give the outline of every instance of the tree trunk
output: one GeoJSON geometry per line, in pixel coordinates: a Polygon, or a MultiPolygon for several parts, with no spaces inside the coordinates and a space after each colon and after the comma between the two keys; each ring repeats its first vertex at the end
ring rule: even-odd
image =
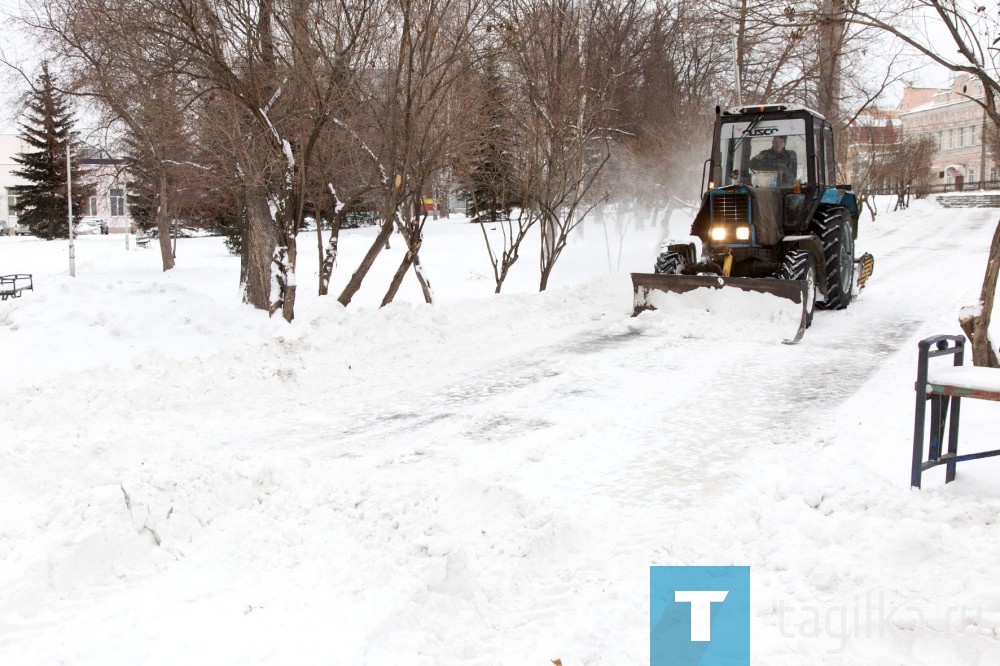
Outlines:
{"type": "Polygon", "coordinates": [[[241,257],[241,278],[243,293],[243,301],[258,309],[270,310],[271,264],[276,246],[276,239],[266,194],[261,188],[253,188],[245,191],[244,213],[245,219],[241,257]]]}
{"type": "Polygon", "coordinates": [[[285,263],[281,268],[283,277],[282,302],[282,314],[286,321],[291,322],[294,317],[294,307],[297,289],[296,264],[297,266],[297,244],[295,234],[290,234],[287,239],[287,244],[285,247],[285,263]]]}
{"type": "Polygon", "coordinates": [[[540,265],[541,277],[539,291],[544,291],[547,287],[547,283],[556,259],[555,247],[557,240],[556,228],[558,223],[551,214],[546,214],[542,217],[540,226],[541,234],[540,265]]]}
{"type": "Polygon", "coordinates": [[[339,302],[346,307],[360,288],[362,283],[378,255],[386,245],[393,229],[393,222],[391,218],[385,220],[379,232],[358,268],[352,275],[348,283],[338,298],[339,302]]]}
{"type": "Polygon", "coordinates": [[[158,177],[159,201],[156,217],[163,271],[171,270],[175,264],[171,242],[171,218],[168,205],[168,181],[166,171],[161,169],[158,177]]]}
{"type": "Polygon", "coordinates": [[[433,304],[433,292],[429,280],[425,274],[418,254],[414,254],[413,263],[415,274],[421,287],[422,293],[425,299],[425,303],[429,304],[433,304]]]}
{"type": "Polygon", "coordinates": [[[554,268],[554,263],[550,263],[542,268],[540,282],[539,291],[546,291],[548,282],[553,266],[554,268]]]}
{"type": "Polygon", "coordinates": [[[965,308],[960,315],[960,325],[971,342],[972,348],[973,364],[977,366],[999,368],[996,350],[989,338],[989,328],[1000,267],[1000,223],[998,223],[991,245],[979,304],[979,308],[965,308]]]}
{"type": "Polygon", "coordinates": [[[433,296],[430,285],[419,262],[419,252],[422,242],[421,233],[418,229],[407,233],[406,241],[408,249],[393,278],[381,304],[382,307],[392,302],[397,294],[403,278],[408,270],[412,266],[422,290],[425,302],[429,304],[433,302],[433,296]]]}
{"type": "Polygon", "coordinates": [[[845,9],[843,0],[822,0],[823,22],[820,27],[819,54],[818,52],[820,78],[818,82],[817,101],[817,110],[831,122],[839,126],[842,79],[842,55],[845,26],[845,9]]]}
{"type": "Polygon", "coordinates": [[[384,248],[388,248],[388,241],[394,228],[395,218],[399,204],[399,199],[394,195],[387,198],[384,208],[384,223],[358,268],[353,274],[338,299],[340,303],[346,307],[360,288],[362,283],[378,255],[384,248]]]}
{"type": "Polygon", "coordinates": [[[328,294],[333,269],[336,262],[339,250],[339,234],[350,207],[341,205],[337,196],[334,192],[331,197],[331,209],[333,213],[331,219],[331,232],[325,253],[323,249],[322,238],[322,225],[317,222],[317,241],[321,259],[319,277],[319,295],[323,296],[328,294]]]}
{"type": "Polygon", "coordinates": [[[413,262],[413,255],[408,250],[405,254],[390,283],[390,285],[379,307],[383,307],[391,303],[397,294],[403,278],[413,262]]]}

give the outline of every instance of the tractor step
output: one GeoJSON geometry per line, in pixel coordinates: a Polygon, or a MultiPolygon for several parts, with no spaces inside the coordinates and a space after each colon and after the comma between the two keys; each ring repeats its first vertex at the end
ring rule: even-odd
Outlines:
{"type": "Polygon", "coordinates": [[[867,281],[872,276],[874,265],[874,257],[869,253],[865,253],[859,258],[855,260],[855,293],[860,293],[864,288],[867,281]]]}

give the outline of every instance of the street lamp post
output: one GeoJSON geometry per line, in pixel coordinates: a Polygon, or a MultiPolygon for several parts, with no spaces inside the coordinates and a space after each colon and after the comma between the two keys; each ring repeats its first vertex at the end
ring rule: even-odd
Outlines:
{"type": "Polygon", "coordinates": [[[68,214],[69,246],[69,271],[71,277],[75,277],[75,257],[74,234],[73,223],[71,171],[70,148],[69,142],[67,142],[66,154],[67,174],[67,192],[68,214]]]}
{"type": "Polygon", "coordinates": [[[124,208],[123,212],[125,216],[125,244],[126,250],[130,250],[130,240],[131,226],[128,212],[127,201],[127,177],[123,182],[122,188],[123,196],[123,202],[124,208]]]}

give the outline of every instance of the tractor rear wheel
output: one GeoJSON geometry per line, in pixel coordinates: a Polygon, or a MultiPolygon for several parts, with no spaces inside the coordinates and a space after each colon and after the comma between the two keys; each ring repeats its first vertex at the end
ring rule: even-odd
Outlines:
{"type": "Polygon", "coordinates": [[[848,216],[842,208],[836,208],[827,212],[823,218],[814,222],[814,228],[822,243],[825,263],[825,283],[827,288],[825,301],[818,303],[818,308],[826,310],[838,310],[847,308],[853,298],[854,264],[854,242],[852,230],[848,216]]]}
{"type": "Polygon", "coordinates": [[[658,274],[679,274],[686,263],[683,256],[680,253],[671,251],[665,251],[659,255],[655,263],[654,272],[658,274]]]}
{"type": "Polygon", "coordinates": [[[811,325],[816,303],[817,272],[814,258],[808,251],[800,250],[792,250],[785,255],[783,263],[778,275],[781,279],[792,280],[800,280],[806,283],[805,296],[806,300],[804,305],[806,326],[811,325]]]}

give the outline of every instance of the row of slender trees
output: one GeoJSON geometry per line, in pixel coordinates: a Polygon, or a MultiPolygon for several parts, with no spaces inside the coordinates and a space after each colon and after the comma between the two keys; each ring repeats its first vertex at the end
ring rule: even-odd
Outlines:
{"type": "Polygon", "coordinates": [[[325,295],[337,257],[340,226],[351,211],[366,207],[379,211],[380,230],[337,299],[349,305],[394,230],[407,246],[382,302],[391,302],[403,278],[412,270],[429,302],[434,294],[420,256],[425,220],[419,202],[460,185],[469,193],[477,214],[504,227],[502,246],[488,244],[498,292],[526,234],[540,234],[539,285],[543,290],[571,234],[591,208],[611,200],[621,209],[663,210],[677,199],[696,197],[715,104],[785,101],[807,104],[834,118],[876,97],[893,79],[892,65],[876,78],[861,72],[870,40],[849,22],[851,7],[840,0],[775,5],[741,0],[213,0],[38,0],[24,21],[41,39],[65,89],[85,101],[118,143],[110,150],[131,156],[158,226],[164,270],[174,266],[168,230],[173,219],[233,219],[242,227],[241,276],[245,301],[291,320],[295,311],[300,228],[309,213],[330,220],[334,233],[315,236],[321,265],[317,289],[325,295]]]}

